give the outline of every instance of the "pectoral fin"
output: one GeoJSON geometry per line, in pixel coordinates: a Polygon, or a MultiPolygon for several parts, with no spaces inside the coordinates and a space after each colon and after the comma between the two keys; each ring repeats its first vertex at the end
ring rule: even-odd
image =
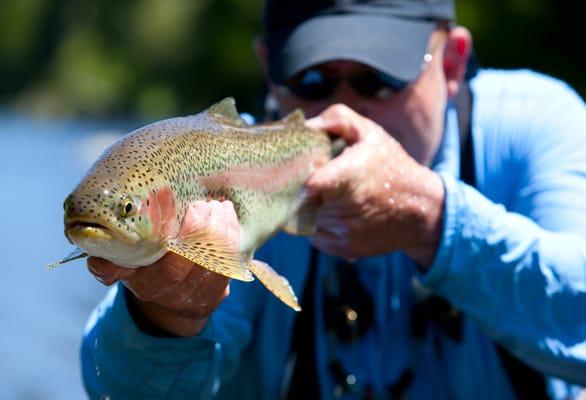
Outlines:
{"type": "Polygon", "coordinates": [[[302,311],[294,292],[287,279],[280,275],[266,263],[257,260],[253,260],[248,263],[248,267],[252,272],[264,285],[267,289],[283,302],[296,311],[302,311]]]}
{"type": "Polygon", "coordinates": [[[204,230],[175,240],[170,241],[167,245],[167,249],[172,252],[182,256],[188,259],[204,268],[227,277],[243,281],[250,281],[255,280],[247,267],[247,263],[242,261],[242,258],[238,252],[233,249],[225,238],[208,230],[204,230]]]}
{"type": "Polygon", "coordinates": [[[77,248],[67,256],[61,260],[47,265],[47,268],[52,269],[53,269],[60,266],[61,265],[77,259],[84,258],[89,256],[90,255],[83,250],[79,248],[77,248]]]}

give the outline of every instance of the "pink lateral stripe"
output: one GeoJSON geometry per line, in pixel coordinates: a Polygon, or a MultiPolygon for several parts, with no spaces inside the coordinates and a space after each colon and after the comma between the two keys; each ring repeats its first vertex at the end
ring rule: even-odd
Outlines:
{"type": "Polygon", "coordinates": [[[322,166],[328,161],[328,157],[317,149],[314,151],[306,154],[300,157],[278,164],[248,167],[244,166],[236,166],[214,174],[209,176],[199,177],[198,182],[203,186],[211,190],[215,190],[225,187],[233,187],[271,192],[277,191],[285,187],[295,180],[308,177],[316,169],[322,166]]]}

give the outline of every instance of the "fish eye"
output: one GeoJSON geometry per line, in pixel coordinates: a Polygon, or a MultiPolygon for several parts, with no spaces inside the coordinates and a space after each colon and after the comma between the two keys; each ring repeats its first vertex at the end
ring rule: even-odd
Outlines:
{"type": "Polygon", "coordinates": [[[72,196],[70,195],[64,200],[63,205],[63,210],[66,211],[67,211],[70,204],[71,198],[72,196]]]}
{"type": "Polygon", "coordinates": [[[137,208],[133,201],[131,199],[127,197],[123,197],[120,204],[120,213],[121,217],[128,217],[134,215],[136,212],[137,208]]]}

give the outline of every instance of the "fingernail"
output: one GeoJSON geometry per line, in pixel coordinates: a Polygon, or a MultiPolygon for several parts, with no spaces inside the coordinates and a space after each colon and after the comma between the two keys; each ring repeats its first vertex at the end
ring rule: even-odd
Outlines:
{"type": "Polygon", "coordinates": [[[324,121],[322,117],[321,116],[317,116],[306,121],[306,125],[311,128],[317,129],[321,129],[323,127],[324,123],[324,121]]]}

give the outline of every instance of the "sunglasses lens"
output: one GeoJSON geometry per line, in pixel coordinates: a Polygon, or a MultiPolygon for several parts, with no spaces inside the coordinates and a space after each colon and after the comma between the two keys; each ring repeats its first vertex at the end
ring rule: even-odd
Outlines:
{"type": "Polygon", "coordinates": [[[319,70],[317,69],[308,69],[298,74],[283,84],[284,86],[297,96],[306,100],[320,100],[328,97],[332,95],[339,81],[333,77],[329,77],[319,70]]]}
{"type": "Polygon", "coordinates": [[[365,97],[382,99],[390,97],[404,88],[407,84],[406,82],[398,80],[378,71],[370,71],[358,75],[350,79],[350,83],[356,92],[365,97]]]}
{"type": "MultiPolygon", "coordinates": [[[[283,84],[291,92],[299,98],[310,101],[318,101],[332,96],[344,78],[333,73],[328,73],[316,68],[310,68],[298,74],[283,84]]],[[[403,89],[407,83],[375,70],[367,70],[347,78],[348,83],[356,93],[366,98],[377,99],[386,99],[403,89]]]]}

